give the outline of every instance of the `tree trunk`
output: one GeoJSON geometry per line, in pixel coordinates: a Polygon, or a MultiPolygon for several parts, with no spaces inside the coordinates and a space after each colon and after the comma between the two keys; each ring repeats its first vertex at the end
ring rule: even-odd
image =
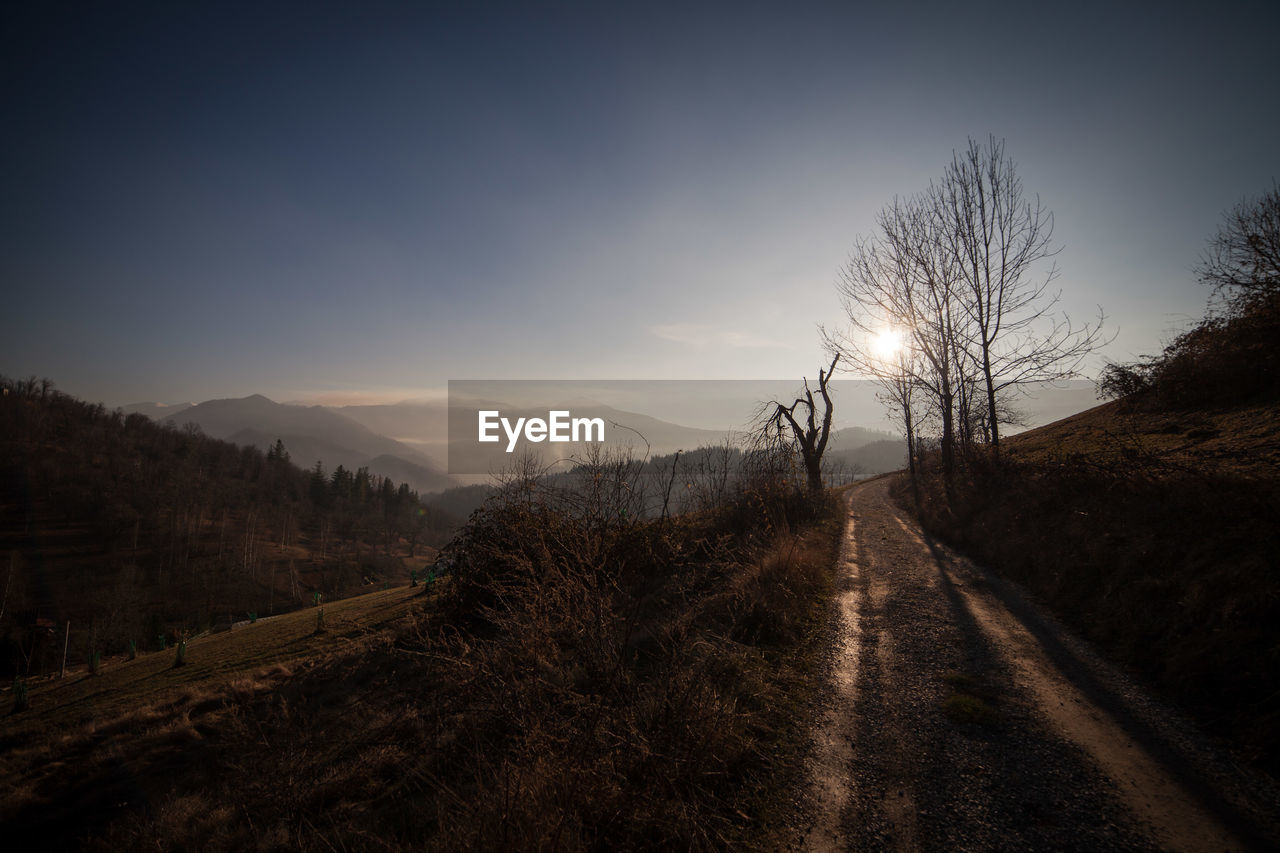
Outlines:
{"type": "Polygon", "coordinates": [[[821,458],[815,454],[805,453],[804,459],[807,475],[808,489],[814,493],[818,493],[823,490],[823,486],[821,472],[821,458]]]}
{"type": "Polygon", "coordinates": [[[1000,454],[998,423],[994,386],[990,358],[989,347],[983,346],[983,368],[987,394],[988,414],[988,419],[991,437],[991,444],[995,460],[999,462],[1000,454]]]}

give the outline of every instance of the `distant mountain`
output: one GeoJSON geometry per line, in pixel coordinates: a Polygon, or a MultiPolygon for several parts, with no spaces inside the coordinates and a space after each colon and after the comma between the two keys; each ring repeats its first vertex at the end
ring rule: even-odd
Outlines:
{"type": "MultiPolygon", "coordinates": [[[[659,454],[719,441],[730,428],[741,428],[747,415],[763,400],[779,391],[779,384],[760,381],[735,381],[723,383],[704,383],[713,387],[699,396],[682,389],[687,383],[672,382],[672,388],[654,390],[653,410],[642,403],[631,407],[603,403],[587,394],[574,398],[565,393],[554,406],[627,424],[644,435],[659,454]],[[673,405],[673,401],[682,399],[689,405],[673,405]],[[723,422],[723,431],[714,427],[723,422]]],[[[443,468],[447,463],[448,407],[445,399],[378,405],[353,405],[329,409],[390,438],[414,448],[443,468]]],[[[832,383],[837,423],[858,425],[840,429],[832,438],[832,448],[849,449],[901,436],[883,405],[876,400],[877,385],[869,381],[840,379],[832,383]]],[[[1026,387],[1026,394],[1011,401],[1023,414],[1029,426],[1043,424],[1092,407],[1096,402],[1095,383],[1087,379],[1054,383],[1038,383],[1026,387]]],[[[504,403],[489,400],[486,407],[507,409],[504,403]]],[[[1006,427],[1008,435],[1021,428],[1006,427]]]]}
{"type": "MultiPolygon", "coordinates": [[[[320,459],[328,471],[340,464],[353,469],[361,466],[427,493],[478,480],[476,476],[447,476],[449,408],[445,400],[334,407],[280,404],[258,394],[246,398],[209,401],[199,404],[134,403],[121,409],[180,424],[194,422],[211,436],[268,449],[278,439],[283,440],[294,462],[305,467],[320,459]]],[[[884,408],[874,400],[874,384],[857,380],[838,380],[837,416],[847,424],[852,418],[880,429],[857,426],[835,430],[828,446],[829,459],[840,458],[870,473],[902,467],[902,439],[892,431],[884,408]]],[[[549,403],[548,408],[569,409],[575,417],[603,418],[611,439],[624,438],[637,452],[658,456],[724,442],[730,431],[686,426],[680,423],[682,409],[656,417],[607,405],[585,397],[549,403]]],[[[1026,397],[1014,401],[1031,426],[1089,408],[1094,403],[1094,384],[1088,380],[1030,386],[1026,397]]],[[[749,402],[769,389],[753,385],[740,389],[730,382],[720,406],[725,413],[746,411],[749,402]]],[[[511,406],[499,401],[467,400],[468,409],[495,408],[508,417],[546,417],[547,409],[511,406]]],[[[715,406],[687,414],[696,422],[715,423],[715,406]]],[[[560,452],[579,453],[582,449],[559,445],[560,452]]],[[[464,419],[467,430],[474,430],[474,416],[464,419]]],[[[491,468],[486,464],[477,466],[477,475],[491,468]]],[[[695,398],[694,402],[712,403],[716,400],[695,398]]],[[[1006,428],[1010,436],[1019,429],[1006,428]]]]}
{"type": "MultiPolygon", "coordinates": [[[[608,426],[606,434],[621,437],[643,453],[647,441],[651,455],[659,455],[680,450],[692,450],[698,447],[721,444],[729,437],[729,430],[704,429],[684,426],[639,413],[626,411],[586,400],[569,403],[557,404],[557,408],[562,408],[572,411],[573,417],[602,418],[608,426]]],[[[529,414],[545,417],[546,412],[529,414]]]]}
{"type": "Polygon", "coordinates": [[[455,485],[454,480],[429,463],[424,464],[407,460],[398,456],[384,454],[369,460],[367,464],[370,470],[391,478],[395,482],[406,482],[421,492],[440,492],[455,485]]]}
{"type": "Polygon", "coordinates": [[[151,402],[139,402],[129,404],[119,407],[125,415],[137,413],[141,413],[157,421],[191,407],[193,404],[189,402],[170,404],[151,402]]]}
{"type": "Polygon", "coordinates": [[[496,493],[497,489],[493,484],[480,483],[461,486],[448,489],[437,495],[433,495],[425,499],[427,503],[444,511],[454,518],[465,520],[477,509],[484,505],[487,499],[496,493]]]}
{"type": "Polygon", "coordinates": [[[900,438],[874,441],[854,448],[841,449],[829,447],[824,457],[828,464],[843,462],[851,466],[860,474],[872,475],[906,468],[906,441],[900,438]]]}
{"type": "Polygon", "coordinates": [[[352,464],[365,458],[351,449],[310,436],[266,432],[255,428],[246,428],[227,436],[227,440],[243,446],[254,446],[265,451],[273,447],[277,439],[283,442],[292,462],[302,468],[309,468],[318,460],[322,461],[326,470],[330,472],[340,464],[353,471],[364,463],[352,464]]]}
{"type": "Polygon", "coordinates": [[[426,457],[414,448],[377,433],[348,417],[326,407],[279,404],[259,394],[244,398],[213,400],[189,407],[164,417],[163,421],[181,425],[195,422],[206,435],[267,449],[278,439],[283,441],[292,461],[305,469],[319,460],[328,472],[340,465],[352,470],[361,467],[399,482],[408,482],[412,488],[422,492],[441,491],[455,483],[426,457]]]}
{"type": "Polygon", "coordinates": [[[379,405],[352,405],[340,407],[330,407],[329,410],[349,418],[377,433],[414,448],[439,468],[447,467],[447,403],[443,400],[436,402],[407,401],[402,403],[379,405]]]}
{"type": "Polygon", "coordinates": [[[858,427],[851,427],[833,431],[828,442],[828,452],[835,451],[852,451],[879,442],[902,442],[902,437],[889,432],[858,427]]]}

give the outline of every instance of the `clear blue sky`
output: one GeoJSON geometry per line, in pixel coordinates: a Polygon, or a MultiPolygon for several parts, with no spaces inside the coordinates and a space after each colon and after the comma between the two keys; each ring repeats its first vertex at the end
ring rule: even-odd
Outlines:
{"type": "Polygon", "coordinates": [[[265,394],[279,400],[412,397],[454,378],[783,378],[814,374],[822,359],[816,325],[840,322],[834,280],[854,241],[888,200],[924,188],[968,137],[1002,136],[1026,186],[1055,213],[1064,304],[1081,317],[1103,305],[1118,336],[1106,353],[1117,360],[1156,350],[1169,331],[1203,312],[1206,294],[1190,270],[1225,209],[1280,177],[1280,77],[1275,67],[1276,4],[917,4],[910,12],[879,4],[406,3],[5,3],[0,62],[0,279],[4,289],[0,373],[47,376],[71,394],[112,404],[265,394]]]}

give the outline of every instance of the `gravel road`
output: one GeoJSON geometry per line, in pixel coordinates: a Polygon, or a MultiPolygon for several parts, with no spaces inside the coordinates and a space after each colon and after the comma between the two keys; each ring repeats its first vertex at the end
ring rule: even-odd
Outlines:
{"type": "Polygon", "coordinates": [[[1242,767],[1207,741],[1180,715],[1151,697],[1042,611],[1018,589],[933,541],[889,498],[887,477],[852,488],[833,626],[828,700],[814,732],[811,815],[803,847],[814,850],[1280,850],[1280,795],[1273,780],[1242,767]]]}

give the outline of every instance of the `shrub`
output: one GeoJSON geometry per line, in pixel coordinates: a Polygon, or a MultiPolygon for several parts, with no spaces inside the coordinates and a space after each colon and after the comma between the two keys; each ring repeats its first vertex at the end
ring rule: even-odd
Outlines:
{"type": "Polygon", "coordinates": [[[1207,318],[1174,339],[1159,356],[1128,364],[1110,364],[1103,370],[1099,383],[1099,394],[1104,398],[1126,399],[1133,404],[1162,409],[1181,409],[1209,405],[1232,405],[1250,400],[1256,396],[1280,393],[1280,293],[1235,300],[1224,314],[1207,318]]]}
{"type": "Polygon", "coordinates": [[[1100,399],[1116,399],[1135,396],[1151,389],[1151,363],[1140,362],[1131,364],[1115,363],[1108,363],[1102,371],[1098,383],[1098,391],[1100,399]]]}
{"type": "Polygon", "coordinates": [[[429,676],[442,719],[467,736],[448,739],[454,751],[436,757],[424,774],[465,793],[465,808],[436,814],[438,837],[466,838],[470,847],[496,847],[513,839],[545,839],[548,845],[604,849],[736,847],[757,830],[741,817],[771,808],[754,798],[796,771],[799,746],[779,747],[804,704],[787,692],[808,690],[800,669],[830,580],[837,520],[819,534],[804,520],[835,518],[833,503],[785,484],[759,481],[693,513],[643,522],[533,480],[492,500],[474,516],[437,564],[453,576],[442,596],[440,633],[420,632],[416,643],[440,668],[429,676]]]}

